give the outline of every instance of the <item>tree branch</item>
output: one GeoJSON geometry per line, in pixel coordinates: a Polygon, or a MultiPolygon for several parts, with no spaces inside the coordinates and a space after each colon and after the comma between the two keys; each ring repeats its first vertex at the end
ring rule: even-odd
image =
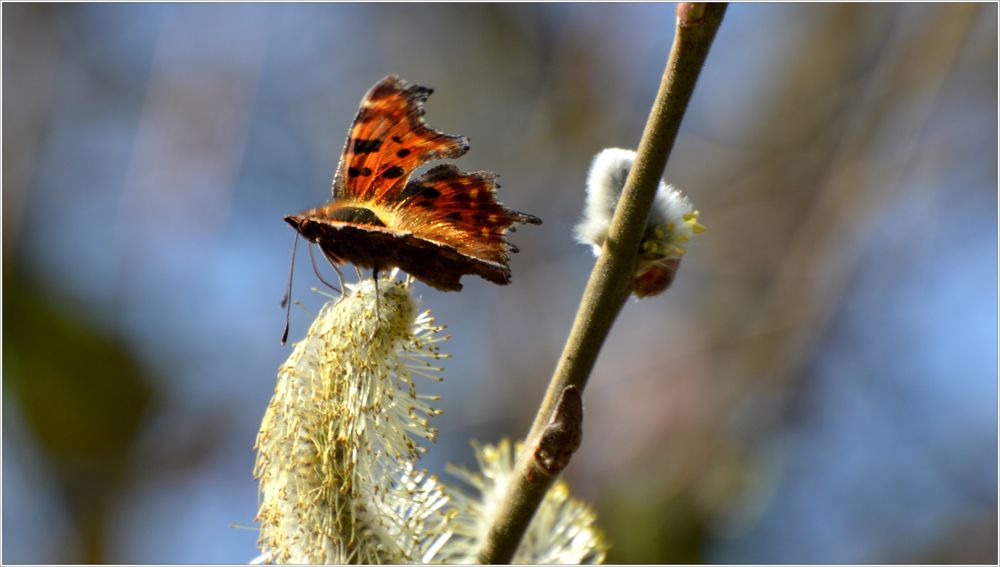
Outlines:
{"type": "MultiPolygon", "coordinates": [[[[674,41],[662,79],[637,151],[636,159],[628,177],[612,221],[604,248],[594,267],[564,349],[518,461],[509,486],[479,555],[481,563],[510,563],[535,512],[557,475],[539,474],[538,451],[551,452],[552,448],[544,446],[544,433],[553,418],[552,413],[568,388],[576,388],[578,397],[586,384],[600,350],[614,322],[630,293],[643,230],[661,178],[687,106],[710,47],[726,10],[726,4],[679,4],[677,11],[677,24],[674,41]]],[[[570,454],[566,454],[562,466],[568,463],[570,454]]]]}

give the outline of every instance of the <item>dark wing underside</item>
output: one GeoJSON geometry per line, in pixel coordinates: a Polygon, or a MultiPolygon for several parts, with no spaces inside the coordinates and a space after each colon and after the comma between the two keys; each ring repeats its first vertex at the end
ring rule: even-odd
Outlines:
{"type": "Polygon", "coordinates": [[[285,219],[310,240],[318,243],[324,252],[335,262],[348,261],[360,267],[379,268],[397,267],[430,286],[442,291],[457,291],[462,289],[461,276],[473,274],[500,285],[510,284],[510,269],[507,265],[472,258],[459,252],[451,247],[420,238],[412,234],[387,228],[360,225],[335,221],[315,220],[298,216],[290,216],[285,219]]]}

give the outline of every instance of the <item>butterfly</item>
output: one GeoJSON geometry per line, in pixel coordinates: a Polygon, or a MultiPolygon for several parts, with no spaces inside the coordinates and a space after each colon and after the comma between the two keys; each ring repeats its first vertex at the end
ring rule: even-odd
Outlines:
{"type": "Polygon", "coordinates": [[[473,274],[500,285],[510,284],[509,254],[519,250],[505,239],[513,224],[541,224],[539,217],[511,210],[495,200],[497,174],[490,172],[464,172],[451,164],[437,165],[411,180],[415,169],[433,160],[462,157],[469,149],[469,140],[463,136],[451,136],[427,127],[424,121],[424,104],[433,90],[422,85],[410,85],[396,76],[388,76],[376,83],[364,97],[350,130],[332,185],[333,201],[284,218],[300,235],[318,246],[334,265],[347,262],[373,270],[377,281],[378,271],[396,266],[431,287],[445,291],[460,291],[462,275],[473,274]]]}

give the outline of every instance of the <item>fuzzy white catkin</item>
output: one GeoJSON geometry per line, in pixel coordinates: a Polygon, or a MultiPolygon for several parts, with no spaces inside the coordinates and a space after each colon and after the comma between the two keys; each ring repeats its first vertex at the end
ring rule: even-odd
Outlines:
{"type": "MultiPolygon", "coordinates": [[[[685,244],[696,234],[706,230],[698,221],[699,213],[681,192],[660,180],[643,232],[631,289],[638,298],[662,293],[671,285],[686,249],[685,244]]],[[[595,256],[600,257],[607,239],[612,219],[636,156],[634,151],[615,148],[601,150],[593,159],[588,176],[586,202],[583,218],[575,230],[577,241],[590,246],[595,256]]]]}
{"type": "MultiPolygon", "coordinates": [[[[277,386],[258,433],[255,475],[260,479],[259,534],[260,563],[321,563],[473,563],[513,469],[513,454],[509,441],[476,450],[482,473],[458,470],[456,474],[479,490],[475,497],[450,489],[414,465],[425,449],[419,442],[437,436],[427,419],[440,412],[428,404],[437,398],[419,394],[414,377],[438,379],[436,361],[446,357],[436,345],[446,339],[427,311],[420,314],[407,284],[382,278],[376,305],[373,279],[349,287],[344,297],[327,303],[279,371],[277,386]]],[[[603,561],[607,548],[591,508],[569,496],[567,485],[560,482],[547,494],[515,556],[516,563],[590,563],[603,561]]]]}
{"type": "Polygon", "coordinates": [[[340,299],[327,303],[286,362],[280,368],[275,393],[266,411],[256,443],[258,455],[254,474],[260,479],[259,546],[268,563],[410,563],[419,561],[447,535],[448,516],[441,511],[447,499],[436,479],[413,467],[423,448],[417,440],[434,438],[436,430],[428,425],[428,417],[440,413],[428,404],[430,397],[417,395],[413,376],[436,378],[431,361],[444,357],[435,344],[443,340],[427,311],[420,314],[406,284],[383,278],[379,283],[381,294],[376,306],[373,279],[353,287],[340,299]]]}
{"type": "MultiPolygon", "coordinates": [[[[596,526],[596,515],[590,507],[570,496],[568,484],[560,480],[553,485],[539,506],[512,560],[513,564],[598,564],[604,561],[609,547],[602,531],[596,526]]],[[[452,490],[452,506],[457,513],[452,524],[453,534],[439,557],[446,563],[470,564],[477,562],[477,555],[482,547],[513,473],[516,453],[522,449],[504,438],[497,446],[475,446],[479,472],[451,466],[451,473],[464,481],[476,491],[471,495],[452,490]]]]}
{"type": "MultiPolygon", "coordinates": [[[[586,200],[584,216],[576,228],[576,236],[579,242],[591,246],[595,256],[599,256],[607,236],[613,215],[624,188],[627,177],[635,161],[636,151],[617,148],[607,148],[595,155],[588,174],[586,200]]],[[[698,213],[688,199],[680,191],[660,180],[647,222],[643,239],[644,251],[656,252],[661,258],[680,257],[685,252],[682,244],[704,228],[697,224],[698,213]]]]}

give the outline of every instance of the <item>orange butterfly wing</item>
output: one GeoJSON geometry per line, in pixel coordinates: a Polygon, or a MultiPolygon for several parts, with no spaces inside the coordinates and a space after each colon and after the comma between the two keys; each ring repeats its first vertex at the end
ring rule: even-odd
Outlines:
{"type": "Polygon", "coordinates": [[[521,223],[540,224],[541,220],[534,216],[511,210],[495,200],[497,174],[490,172],[463,173],[455,166],[448,164],[434,167],[406,185],[400,195],[395,211],[396,228],[407,230],[430,240],[447,244],[466,254],[488,262],[506,265],[509,259],[508,252],[516,252],[517,248],[506,241],[506,232],[516,222],[521,223]]]}
{"type": "Polygon", "coordinates": [[[410,86],[396,76],[389,76],[376,83],[363,98],[360,108],[352,124],[333,185],[334,199],[364,203],[381,202],[387,195],[398,193],[415,168],[431,160],[461,157],[469,150],[469,140],[463,136],[450,136],[429,128],[423,120],[423,104],[434,90],[418,85],[410,86]]]}

